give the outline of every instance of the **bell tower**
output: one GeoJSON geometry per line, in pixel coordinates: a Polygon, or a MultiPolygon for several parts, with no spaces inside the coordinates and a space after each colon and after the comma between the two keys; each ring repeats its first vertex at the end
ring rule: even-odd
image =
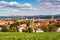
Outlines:
{"type": "Polygon", "coordinates": [[[54,15],[53,17],[52,15],[51,21],[55,21],[54,15]]]}

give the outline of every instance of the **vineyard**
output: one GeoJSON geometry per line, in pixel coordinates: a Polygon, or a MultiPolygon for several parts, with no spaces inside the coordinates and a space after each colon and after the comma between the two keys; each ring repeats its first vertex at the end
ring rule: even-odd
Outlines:
{"type": "Polygon", "coordinates": [[[50,32],[38,33],[25,33],[13,32],[0,32],[0,40],[60,40],[60,33],[56,32],[50,32]]]}

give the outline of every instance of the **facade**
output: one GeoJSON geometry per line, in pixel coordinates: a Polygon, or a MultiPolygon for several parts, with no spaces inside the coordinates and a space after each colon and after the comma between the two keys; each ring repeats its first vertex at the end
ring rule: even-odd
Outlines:
{"type": "Polygon", "coordinates": [[[18,27],[19,32],[22,32],[24,28],[25,29],[26,28],[26,24],[23,24],[19,26],[18,27]]]}

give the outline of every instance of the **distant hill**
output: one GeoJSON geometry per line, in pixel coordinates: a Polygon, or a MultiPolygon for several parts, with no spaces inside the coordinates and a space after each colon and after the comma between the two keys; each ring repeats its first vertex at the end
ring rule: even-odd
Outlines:
{"type": "Polygon", "coordinates": [[[60,15],[33,15],[35,16],[25,16],[23,17],[30,18],[45,18],[49,19],[53,16],[55,17],[53,18],[60,18],[60,15]]]}
{"type": "MultiPolygon", "coordinates": [[[[49,19],[53,16],[55,17],[53,18],[60,18],[60,15],[35,15],[33,16],[23,16],[23,18],[44,18],[49,19]]],[[[22,18],[22,16],[0,16],[0,20],[2,18],[22,18]]]]}

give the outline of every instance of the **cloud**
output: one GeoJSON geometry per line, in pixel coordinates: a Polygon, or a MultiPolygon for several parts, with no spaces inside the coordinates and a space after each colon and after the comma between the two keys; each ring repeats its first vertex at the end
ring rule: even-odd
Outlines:
{"type": "Polygon", "coordinates": [[[5,16],[16,15],[21,15],[20,12],[21,14],[20,10],[14,9],[10,9],[4,8],[0,8],[0,16],[5,16]]]}
{"type": "Polygon", "coordinates": [[[49,5],[49,4],[58,6],[59,4],[60,6],[60,0],[37,0],[38,3],[44,5],[42,4],[46,4],[49,5]]]}
{"type": "Polygon", "coordinates": [[[17,3],[16,1],[12,2],[0,1],[0,6],[13,8],[24,9],[34,9],[30,3],[26,3],[22,4],[17,3]]]}
{"type": "Polygon", "coordinates": [[[41,11],[43,13],[47,13],[54,14],[58,14],[60,11],[60,0],[36,0],[37,2],[37,4],[38,2],[40,6],[39,9],[40,7],[39,11],[41,11]]]}
{"type": "Polygon", "coordinates": [[[59,2],[60,0],[36,0],[37,2],[38,4],[39,2],[39,6],[36,7],[36,8],[31,5],[33,4],[27,3],[21,4],[15,1],[14,2],[10,1],[12,2],[0,1],[0,13],[1,15],[4,15],[2,14],[1,13],[4,13],[6,15],[47,15],[51,14],[49,15],[59,14],[60,12],[60,3],[59,2]]]}
{"type": "Polygon", "coordinates": [[[0,16],[3,15],[4,16],[5,15],[35,15],[36,11],[35,13],[36,8],[32,7],[32,4],[28,3],[21,4],[17,2],[16,1],[12,2],[0,1],[0,16]],[[24,14],[22,14],[22,13],[23,13],[24,14]]]}
{"type": "Polygon", "coordinates": [[[53,5],[60,5],[60,0],[37,0],[38,3],[44,3],[48,2],[52,4],[53,5]]]}

